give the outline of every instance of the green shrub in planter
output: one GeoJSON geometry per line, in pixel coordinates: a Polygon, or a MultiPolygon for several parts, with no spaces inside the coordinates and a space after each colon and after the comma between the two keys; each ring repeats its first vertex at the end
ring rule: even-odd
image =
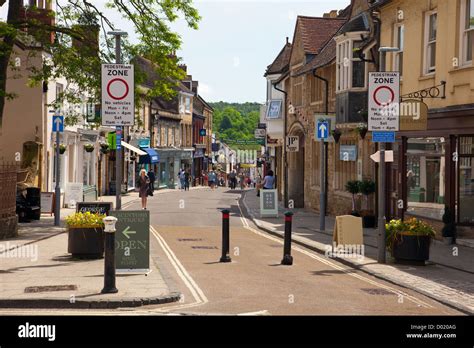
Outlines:
{"type": "Polygon", "coordinates": [[[386,245],[388,249],[397,262],[407,262],[425,265],[425,261],[429,259],[429,248],[431,243],[431,239],[435,237],[435,230],[428,224],[415,218],[413,218],[404,222],[401,220],[392,220],[386,224],[386,245]]]}
{"type": "Polygon", "coordinates": [[[351,180],[353,181],[348,181],[345,186],[346,191],[352,194],[352,215],[357,216],[359,216],[359,214],[356,210],[356,195],[360,193],[360,181],[356,180],[351,180]]]}

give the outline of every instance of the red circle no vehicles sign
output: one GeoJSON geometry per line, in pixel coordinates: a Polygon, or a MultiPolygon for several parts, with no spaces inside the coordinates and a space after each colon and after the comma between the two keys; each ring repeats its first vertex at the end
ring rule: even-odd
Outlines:
{"type": "Polygon", "coordinates": [[[373,94],[373,99],[377,105],[381,106],[385,106],[390,104],[394,101],[395,97],[395,93],[390,87],[386,86],[381,86],[377,88],[376,88],[373,94]]]}
{"type": "Polygon", "coordinates": [[[110,81],[107,86],[107,92],[110,97],[115,100],[121,100],[127,97],[129,92],[129,87],[127,82],[123,79],[119,78],[115,78],[110,81]]]}

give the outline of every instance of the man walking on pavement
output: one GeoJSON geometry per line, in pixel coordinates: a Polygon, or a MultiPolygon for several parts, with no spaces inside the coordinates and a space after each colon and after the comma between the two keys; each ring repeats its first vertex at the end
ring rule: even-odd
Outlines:
{"type": "Polygon", "coordinates": [[[180,181],[180,188],[181,190],[185,189],[185,173],[184,169],[180,169],[178,176],[180,181]]]}
{"type": "Polygon", "coordinates": [[[184,180],[184,189],[185,191],[189,191],[189,185],[191,178],[189,171],[189,169],[185,171],[184,174],[185,179],[184,180]]]}
{"type": "Polygon", "coordinates": [[[150,169],[147,174],[148,177],[150,181],[150,189],[152,193],[154,192],[155,188],[154,189],[154,185],[156,178],[154,172],[150,169]]]}

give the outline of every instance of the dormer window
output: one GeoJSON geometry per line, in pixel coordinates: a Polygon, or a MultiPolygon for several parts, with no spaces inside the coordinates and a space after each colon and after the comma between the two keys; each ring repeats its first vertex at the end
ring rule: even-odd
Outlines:
{"type": "Polygon", "coordinates": [[[180,99],[180,113],[185,113],[190,114],[191,112],[191,97],[184,95],[182,95],[180,99]]]}

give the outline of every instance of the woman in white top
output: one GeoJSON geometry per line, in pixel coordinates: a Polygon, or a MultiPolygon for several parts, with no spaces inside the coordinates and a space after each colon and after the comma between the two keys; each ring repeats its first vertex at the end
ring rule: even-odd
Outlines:
{"type": "Polygon", "coordinates": [[[265,176],[263,183],[263,189],[273,189],[274,187],[274,174],[272,170],[270,170],[267,175],[268,176],[265,176]]]}

